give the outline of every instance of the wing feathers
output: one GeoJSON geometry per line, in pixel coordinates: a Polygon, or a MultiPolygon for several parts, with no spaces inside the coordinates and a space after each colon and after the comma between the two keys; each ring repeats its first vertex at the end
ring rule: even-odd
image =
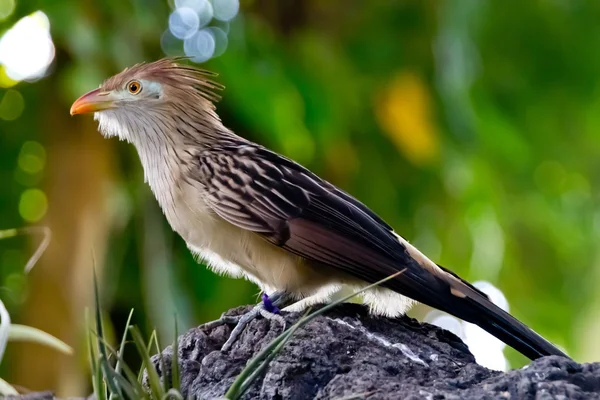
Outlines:
{"type": "Polygon", "coordinates": [[[383,285],[401,294],[479,325],[531,358],[549,354],[565,355],[524,325],[489,301],[486,295],[448,270],[433,264],[428,268],[421,266],[410,254],[388,225],[360,202],[293,162],[254,144],[242,144],[216,146],[199,154],[198,176],[192,176],[206,188],[206,200],[215,213],[238,227],[255,232],[274,244],[302,257],[337,269],[355,278],[372,283],[391,275],[400,270],[406,271],[383,285]]]}

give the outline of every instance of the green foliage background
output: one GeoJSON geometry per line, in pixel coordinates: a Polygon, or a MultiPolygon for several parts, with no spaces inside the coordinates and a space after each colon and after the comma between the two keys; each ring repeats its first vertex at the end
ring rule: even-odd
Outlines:
{"type": "MultiPolygon", "coordinates": [[[[513,314],[581,361],[600,360],[599,246],[600,100],[598,73],[600,66],[600,3],[591,0],[510,2],[457,1],[259,0],[241,2],[240,14],[230,24],[228,49],[203,67],[219,72],[226,89],[217,108],[227,127],[296,160],[365,202],[432,258],[470,280],[488,280],[504,291],[513,314]]],[[[156,327],[166,343],[171,340],[173,311],[177,309],[180,331],[219,316],[227,308],[256,301],[257,289],[247,283],[217,276],[196,263],[180,238],[172,234],[143,179],[143,172],[131,145],[102,139],[90,118],[69,118],[69,108],[74,99],[128,65],[165,56],[159,43],[172,8],[165,0],[52,1],[16,0],[16,10],[0,24],[0,34],[24,16],[41,9],[49,18],[57,55],[47,77],[33,83],[2,84],[0,99],[14,102],[15,91],[22,96],[24,107],[18,118],[0,123],[0,229],[25,225],[24,207],[51,227],[56,237],[41,264],[26,278],[21,272],[34,243],[16,240],[0,243],[0,293],[14,320],[44,329],[83,350],[83,311],[92,301],[92,257],[100,273],[106,316],[117,336],[131,307],[136,307],[135,321],[146,328],[156,327]],[[24,170],[19,160],[31,153],[44,165],[33,173],[24,170]]],[[[71,360],[32,345],[14,345],[1,366],[0,372],[9,382],[71,395],[87,393],[84,353],[71,360]]],[[[513,367],[526,361],[508,350],[513,367]]]]}

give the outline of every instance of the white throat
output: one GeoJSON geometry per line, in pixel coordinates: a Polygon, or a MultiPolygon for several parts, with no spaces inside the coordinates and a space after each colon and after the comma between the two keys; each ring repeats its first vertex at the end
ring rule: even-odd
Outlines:
{"type": "Polygon", "coordinates": [[[129,118],[128,113],[110,110],[95,113],[94,117],[99,123],[99,131],[106,137],[117,137],[133,144],[137,150],[144,172],[145,180],[149,185],[164,212],[173,207],[173,195],[178,189],[178,183],[181,179],[182,169],[182,157],[189,157],[188,153],[179,150],[183,149],[185,145],[181,143],[176,143],[178,136],[162,131],[157,127],[168,129],[169,125],[166,121],[156,121],[156,117],[151,114],[145,113],[146,121],[139,121],[139,113],[135,122],[129,118]]]}

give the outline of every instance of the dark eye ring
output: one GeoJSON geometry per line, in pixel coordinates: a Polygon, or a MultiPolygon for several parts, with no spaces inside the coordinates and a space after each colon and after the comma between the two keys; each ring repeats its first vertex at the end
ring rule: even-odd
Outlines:
{"type": "Polygon", "coordinates": [[[141,91],[142,87],[141,83],[139,81],[133,80],[128,83],[127,86],[128,91],[132,94],[137,94],[141,91]]]}

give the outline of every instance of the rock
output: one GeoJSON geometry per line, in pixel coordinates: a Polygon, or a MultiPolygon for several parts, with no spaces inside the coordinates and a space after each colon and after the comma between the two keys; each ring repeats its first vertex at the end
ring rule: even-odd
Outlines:
{"type": "MultiPolygon", "coordinates": [[[[600,399],[600,363],[581,364],[556,356],[542,358],[521,369],[503,373],[487,369],[477,364],[464,343],[452,333],[407,317],[392,320],[370,316],[361,305],[345,304],[317,318],[296,333],[245,394],[243,399],[346,399],[353,398],[388,399],[600,399]]],[[[229,352],[221,352],[220,348],[230,335],[230,326],[221,326],[206,332],[202,327],[194,328],[179,338],[179,354],[182,394],[201,399],[211,399],[223,396],[247,362],[281,332],[280,323],[259,318],[250,323],[229,352]]],[[[172,350],[170,346],[161,353],[169,381],[172,350]]],[[[291,325],[301,316],[296,313],[283,313],[287,323],[291,325]]],[[[239,314],[248,308],[230,310],[229,315],[239,314]]],[[[157,355],[152,359],[160,372],[157,355]]]]}

